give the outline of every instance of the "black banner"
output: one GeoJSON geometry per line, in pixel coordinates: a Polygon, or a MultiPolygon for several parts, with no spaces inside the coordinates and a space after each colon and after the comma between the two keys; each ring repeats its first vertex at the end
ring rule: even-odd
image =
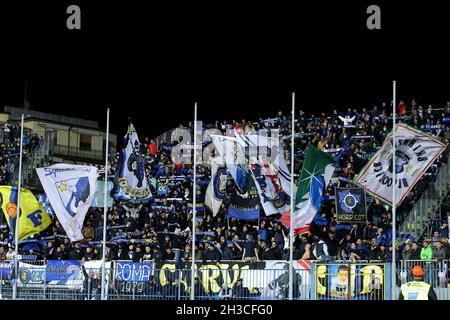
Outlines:
{"type": "Polygon", "coordinates": [[[335,192],[336,214],[338,223],[364,223],[367,221],[366,200],[365,192],[364,188],[342,188],[336,187],[335,192]]]}

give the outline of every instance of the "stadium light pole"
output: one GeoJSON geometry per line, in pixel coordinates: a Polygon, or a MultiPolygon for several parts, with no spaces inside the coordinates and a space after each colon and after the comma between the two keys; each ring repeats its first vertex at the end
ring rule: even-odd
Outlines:
{"type": "Polygon", "coordinates": [[[291,117],[292,122],[291,127],[291,172],[290,189],[291,191],[290,200],[290,256],[289,261],[290,259],[289,276],[289,300],[293,300],[293,277],[294,269],[293,260],[294,224],[294,211],[295,213],[294,202],[295,198],[294,191],[294,153],[295,147],[294,149],[295,137],[295,93],[292,93],[292,113],[291,117]]]}
{"type": "Polygon", "coordinates": [[[197,176],[196,172],[197,162],[197,103],[195,103],[194,108],[194,143],[193,150],[194,148],[193,173],[193,210],[192,233],[192,237],[191,260],[191,286],[190,299],[195,300],[195,252],[196,225],[196,186],[197,176]]]}
{"type": "Polygon", "coordinates": [[[15,244],[14,267],[14,271],[15,278],[14,276],[13,295],[13,299],[17,299],[17,288],[19,263],[18,256],[19,234],[20,209],[21,195],[21,182],[23,151],[23,140],[24,118],[24,114],[22,114],[21,121],[20,147],[19,163],[18,182],[17,206],[16,209],[15,233],[15,244]]]}
{"type": "Polygon", "coordinates": [[[108,172],[108,164],[109,142],[109,124],[110,110],[108,107],[107,112],[107,120],[106,137],[105,154],[104,183],[104,199],[103,216],[104,214],[103,221],[103,232],[102,255],[102,273],[101,292],[101,296],[102,300],[106,300],[106,291],[107,293],[106,287],[107,283],[106,278],[105,262],[106,256],[106,239],[107,239],[106,235],[107,213],[107,194],[108,172]]]}
{"type": "Polygon", "coordinates": [[[392,300],[396,300],[396,246],[395,248],[396,242],[396,140],[395,136],[396,116],[396,81],[393,81],[393,133],[392,137],[393,139],[393,148],[392,146],[393,153],[392,157],[393,165],[393,172],[392,195],[392,255],[392,274],[391,278],[392,284],[392,300]]]}

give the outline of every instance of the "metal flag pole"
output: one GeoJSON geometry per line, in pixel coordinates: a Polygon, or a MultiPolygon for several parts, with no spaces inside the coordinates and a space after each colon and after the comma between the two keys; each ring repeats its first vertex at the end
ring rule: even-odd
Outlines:
{"type": "Polygon", "coordinates": [[[290,259],[289,276],[289,300],[293,300],[293,273],[294,269],[293,260],[293,251],[294,245],[293,247],[294,237],[294,211],[295,213],[294,202],[295,198],[294,191],[294,153],[295,147],[294,149],[295,137],[295,93],[292,93],[292,112],[291,119],[292,117],[291,140],[291,165],[290,196],[290,254],[289,261],[290,259]]]}
{"type": "Polygon", "coordinates": [[[102,255],[102,271],[101,292],[101,296],[102,300],[106,300],[107,285],[105,264],[106,254],[106,239],[107,239],[106,235],[107,213],[107,196],[108,174],[108,169],[109,137],[109,124],[110,110],[108,107],[107,112],[107,122],[106,137],[105,154],[104,183],[104,191],[103,222],[103,232],[102,255]]]}
{"type": "Polygon", "coordinates": [[[392,255],[392,300],[396,300],[396,249],[395,244],[396,246],[396,140],[395,136],[396,114],[396,81],[393,81],[393,133],[392,137],[393,141],[393,148],[392,146],[393,153],[392,157],[393,157],[393,172],[392,195],[392,255]]]}
{"type": "Polygon", "coordinates": [[[194,108],[194,145],[193,150],[194,148],[193,173],[193,210],[192,233],[191,266],[191,286],[190,299],[195,300],[195,252],[196,227],[196,186],[197,176],[196,172],[197,162],[197,103],[195,103],[194,108]]]}
{"type": "Polygon", "coordinates": [[[13,299],[17,299],[17,287],[19,263],[18,253],[19,237],[19,229],[20,213],[21,191],[21,178],[22,170],[23,148],[23,140],[24,118],[24,114],[22,114],[21,121],[20,147],[19,163],[18,182],[17,205],[16,209],[15,230],[15,244],[14,267],[15,273],[13,291],[13,299]]]}

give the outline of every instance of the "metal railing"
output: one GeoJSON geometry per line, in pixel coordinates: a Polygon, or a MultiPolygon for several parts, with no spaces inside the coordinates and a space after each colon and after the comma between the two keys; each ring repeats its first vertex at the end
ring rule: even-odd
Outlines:
{"type": "Polygon", "coordinates": [[[77,147],[71,147],[63,145],[57,145],[57,144],[53,146],[53,155],[58,156],[67,156],[74,157],[82,159],[86,159],[87,163],[90,160],[102,160],[104,157],[104,151],[100,150],[81,150],[77,147]]]}
{"type": "Polygon", "coordinates": [[[10,118],[15,119],[20,119],[21,115],[25,113],[25,119],[32,118],[36,118],[42,120],[47,120],[55,122],[78,126],[82,126],[89,127],[94,129],[98,129],[98,122],[96,121],[77,118],[47,113],[34,110],[25,110],[22,108],[17,108],[8,106],[4,106],[4,111],[10,113],[10,118]]]}
{"type": "Polygon", "coordinates": [[[450,300],[450,290],[449,285],[450,271],[448,267],[448,260],[404,260],[400,261],[400,265],[398,268],[398,281],[399,285],[405,284],[405,283],[413,280],[411,270],[414,266],[418,265],[422,267],[425,272],[424,281],[429,284],[433,287],[439,300],[450,300]]]}
{"type": "MultiPolygon", "coordinates": [[[[280,270],[276,269],[258,270],[240,270],[238,276],[234,275],[237,272],[224,269],[216,269],[214,270],[198,270],[194,285],[196,300],[279,300],[288,299],[288,279],[285,273],[280,274],[280,270]],[[261,283],[261,278],[268,281],[261,283]]],[[[113,276],[108,278],[107,300],[189,300],[191,287],[190,280],[190,270],[178,269],[173,270],[163,269],[154,269],[148,279],[132,279],[128,281],[119,280],[113,276]]],[[[22,283],[23,279],[18,279],[18,299],[26,299],[41,300],[45,299],[80,300],[100,300],[100,294],[101,282],[98,269],[85,269],[88,276],[78,278],[70,284],[58,284],[45,282],[45,271],[43,271],[41,279],[35,278],[30,281],[34,283],[22,283]]],[[[297,281],[294,296],[296,300],[309,299],[310,288],[306,281],[304,285],[297,281]]],[[[0,295],[2,299],[12,299],[13,280],[2,280],[0,287],[0,295]]],[[[299,280],[303,276],[309,279],[309,274],[305,270],[297,272],[299,280]]],[[[115,269],[107,269],[107,273],[114,274],[115,269]]]]}
{"type": "MultiPolygon", "coordinates": [[[[45,159],[48,154],[46,154],[45,141],[41,141],[41,144],[32,150],[28,157],[23,159],[22,168],[22,187],[38,187],[39,183],[37,175],[34,169],[38,167],[43,166],[45,159]]],[[[18,185],[18,170],[15,170],[13,174],[11,175],[10,180],[11,185],[18,185]]]]}
{"type": "Polygon", "coordinates": [[[386,268],[384,263],[318,263],[316,266],[316,271],[314,275],[314,290],[313,294],[315,300],[386,300],[386,268]]]}
{"type": "MultiPolygon", "coordinates": [[[[14,279],[13,264],[9,262],[0,262],[0,299],[12,299],[13,285],[17,280],[17,299],[50,300],[100,300],[101,276],[101,261],[91,261],[83,263],[79,261],[28,261],[20,260],[18,280],[14,279]]],[[[289,291],[288,261],[280,261],[249,263],[238,261],[228,261],[220,263],[198,263],[195,272],[194,288],[196,300],[287,300],[289,291]]],[[[313,262],[311,269],[294,268],[294,300],[389,300],[390,282],[389,264],[381,263],[331,263],[313,262]]],[[[107,300],[189,300],[191,288],[191,269],[182,267],[170,261],[156,263],[151,261],[140,263],[128,261],[114,261],[107,264],[106,272],[107,300]]],[[[401,285],[412,280],[411,270],[414,265],[421,265],[425,271],[424,281],[433,286],[439,300],[450,300],[449,275],[448,260],[409,260],[399,261],[396,280],[399,294],[401,285]]]]}

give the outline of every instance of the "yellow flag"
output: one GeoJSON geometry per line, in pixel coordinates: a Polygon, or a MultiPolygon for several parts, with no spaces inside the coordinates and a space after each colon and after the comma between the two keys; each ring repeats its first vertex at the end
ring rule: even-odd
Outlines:
{"type": "MultiPolygon", "coordinates": [[[[31,191],[27,189],[22,189],[21,192],[21,204],[20,202],[21,209],[19,225],[19,240],[22,240],[40,232],[47,228],[51,224],[51,219],[45,210],[35,197],[31,191]]],[[[14,235],[16,226],[17,206],[17,200],[18,194],[17,187],[5,186],[0,186],[0,206],[4,214],[11,231],[14,235]]]]}

